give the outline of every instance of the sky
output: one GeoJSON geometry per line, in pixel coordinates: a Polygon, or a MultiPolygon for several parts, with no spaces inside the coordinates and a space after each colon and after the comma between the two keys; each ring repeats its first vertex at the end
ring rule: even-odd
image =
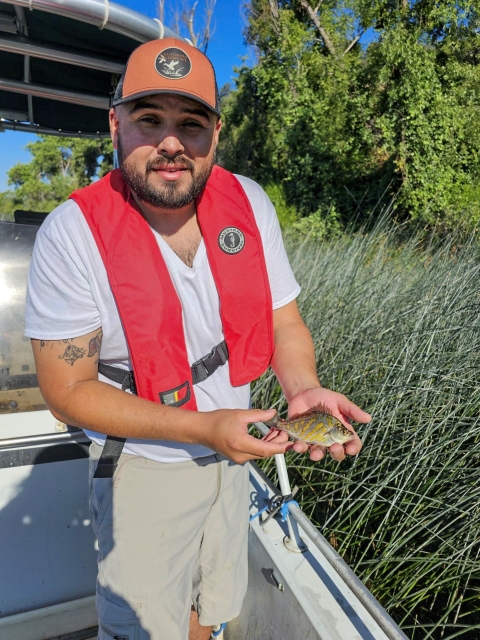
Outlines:
{"type": "MultiPolygon", "coordinates": [[[[251,58],[252,54],[244,44],[242,35],[246,22],[243,11],[244,0],[217,0],[214,13],[215,32],[209,44],[207,53],[215,68],[219,87],[232,80],[234,73],[233,68],[240,65],[242,57],[247,56],[251,58]]],[[[0,191],[8,190],[7,177],[8,170],[18,162],[26,162],[30,161],[30,155],[25,147],[28,143],[36,139],[35,135],[19,132],[7,131],[0,134],[0,191]]],[[[115,0],[120,4],[153,18],[158,17],[157,2],[153,0],[115,0]]],[[[172,20],[167,7],[177,5],[181,7],[183,3],[179,0],[166,0],[167,10],[165,20],[166,26],[172,26],[172,20]]],[[[197,12],[198,16],[202,18],[204,2],[200,0],[197,12]]]]}

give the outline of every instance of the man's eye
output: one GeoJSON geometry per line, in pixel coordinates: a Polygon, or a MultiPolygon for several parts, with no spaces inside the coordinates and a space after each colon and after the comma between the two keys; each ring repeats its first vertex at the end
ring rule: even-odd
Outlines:
{"type": "Polygon", "coordinates": [[[203,127],[199,122],[193,121],[189,121],[184,123],[184,126],[198,128],[203,128],[203,127]]]}

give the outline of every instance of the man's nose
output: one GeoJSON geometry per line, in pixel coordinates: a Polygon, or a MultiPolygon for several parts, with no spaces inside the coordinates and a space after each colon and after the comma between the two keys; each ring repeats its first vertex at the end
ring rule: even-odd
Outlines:
{"type": "Polygon", "coordinates": [[[169,156],[170,157],[174,157],[183,153],[185,149],[180,139],[175,134],[169,133],[162,137],[157,147],[157,152],[161,155],[169,156]]]}

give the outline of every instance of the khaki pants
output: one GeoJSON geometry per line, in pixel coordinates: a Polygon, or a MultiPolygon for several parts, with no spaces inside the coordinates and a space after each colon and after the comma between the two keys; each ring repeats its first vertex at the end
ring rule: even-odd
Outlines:
{"type": "Polygon", "coordinates": [[[187,640],[189,615],[192,603],[198,611],[200,623],[206,626],[228,621],[239,615],[247,586],[248,480],[248,465],[238,465],[218,455],[182,463],[165,464],[122,453],[113,479],[92,478],[102,448],[93,442],[90,448],[90,506],[92,523],[98,539],[99,551],[98,556],[97,607],[99,618],[99,640],[187,640]]]}

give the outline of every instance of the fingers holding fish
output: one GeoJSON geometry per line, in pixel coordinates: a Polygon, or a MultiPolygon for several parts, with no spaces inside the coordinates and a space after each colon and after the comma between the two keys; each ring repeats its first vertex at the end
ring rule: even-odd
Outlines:
{"type": "Polygon", "coordinates": [[[272,427],[268,434],[261,439],[266,442],[283,443],[288,441],[289,437],[287,433],[281,430],[272,427]]]}
{"type": "Polygon", "coordinates": [[[362,443],[360,439],[353,429],[351,430],[355,435],[353,439],[344,446],[345,451],[347,455],[352,456],[357,455],[360,451],[362,447],[362,443]]]}
{"type": "Polygon", "coordinates": [[[346,454],[344,446],[338,444],[334,444],[330,449],[330,454],[332,458],[333,459],[338,462],[342,461],[346,456],[346,454]]]}
{"type": "Polygon", "coordinates": [[[311,461],[319,461],[325,457],[327,451],[326,447],[319,445],[310,445],[299,440],[297,440],[290,443],[286,451],[293,451],[296,453],[304,454],[309,452],[311,461]]]}
{"type": "MultiPolygon", "coordinates": [[[[334,437],[332,442],[326,444],[333,459],[341,461],[346,456],[358,455],[362,447],[361,441],[351,425],[352,421],[363,423],[371,421],[371,416],[342,394],[325,388],[313,388],[304,390],[291,399],[289,405],[289,417],[292,418],[295,414],[311,411],[314,406],[323,407],[325,411],[336,419],[347,433],[336,432],[338,437],[334,437]],[[344,446],[337,446],[334,442],[344,446]]],[[[316,453],[312,459],[322,459],[320,453],[316,453]]]]}
{"type": "MultiPolygon", "coordinates": [[[[357,455],[362,447],[361,441],[355,434],[352,440],[344,445],[333,443],[328,447],[317,444],[309,444],[300,440],[295,440],[291,441],[285,451],[293,451],[300,454],[304,454],[309,452],[309,456],[312,461],[317,462],[323,459],[327,455],[327,450],[335,461],[341,461],[348,455],[357,455]]],[[[262,438],[265,442],[276,443],[285,443],[289,438],[288,432],[273,428],[268,434],[262,438]]]]}
{"type": "Polygon", "coordinates": [[[322,460],[326,455],[327,449],[326,447],[323,447],[319,445],[312,445],[309,447],[310,453],[310,459],[315,462],[322,460]]]}
{"type": "Polygon", "coordinates": [[[309,453],[310,460],[317,462],[325,458],[328,452],[335,461],[342,461],[347,455],[356,455],[356,453],[350,454],[346,451],[346,446],[335,443],[328,447],[317,445],[309,445],[299,441],[290,443],[288,450],[292,450],[298,453],[309,453]]]}
{"type": "MultiPolygon", "coordinates": [[[[265,423],[274,429],[268,436],[268,441],[283,442],[277,430],[285,432],[293,441],[287,448],[301,454],[309,451],[311,460],[318,461],[326,455],[327,448],[334,460],[341,461],[348,455],[356,455],[360,452],[362,445],[360,440],[350,424],[354,415],[361,419],[370,419],[369,415],[362,411],[341,394],[327,390],[323,390],[322,397],[331,399],[331,407],[324,402],[319,402],[305,411],[297,414],[292,414],[292,402],[290,406],[290,414],[287,420],[280,419],[277,414],[265,423]]],[[[296,405],[301,407],[306,400],[304,396],[296,405]]],[[[318,397],[318,393],[312,393],[310,399],[318,397]]]]}
{"type": "Polygon", "coordinates": [[[340,441],[340,438],[330,444],[326,448],[322,448],[322,454],[313,451],[319,448],[315,445],[310,445],[310,458],[313,460],[321,460],[326,454],[327,448],[331,458],[339,462],[342,461],[347,456],[359,455],[362,447],[362,442],[351,426],[343,427],[342,434],[343,441],[340,441]]]}
{"type": "Polygon", "coordinates": [[[294,440],[294,442],[293,442],[290,450],[292,450],[298,453],[306,453],[310,448],[310,447],[307,443],[300,440],[294,440]]]}
{"type": "MultiPolygon", "coordinates": [[[[310,456],[312,460],[317,461],[321,460],[324,456],[326,451],[324,447],[308,445],[308,444],[299,440],[294,440],[289,443],[288,447],[286,447],[286,451],[294,451],[297,453],[305,453],[310,450],[310,456]]],[[[265,442],[274,443],[286,443],[289,439],[289,435],[286,431],[272,427],[268,434],[261,439],[265,442]]]]}
{"type": "Polygon", "coordinates": [[[194,439],[198,442],[221,454],[239,464],[251,460],[273,456],[285,452],[287,445],[287,439],[285,438],[269,441],[259,440],[248,433],[248,425],[260,421],[268,422],[274,414],[274,410],[261,410],[255,409],[245,410],[223,409],[209,412],[197,412],[194,439]]]}

